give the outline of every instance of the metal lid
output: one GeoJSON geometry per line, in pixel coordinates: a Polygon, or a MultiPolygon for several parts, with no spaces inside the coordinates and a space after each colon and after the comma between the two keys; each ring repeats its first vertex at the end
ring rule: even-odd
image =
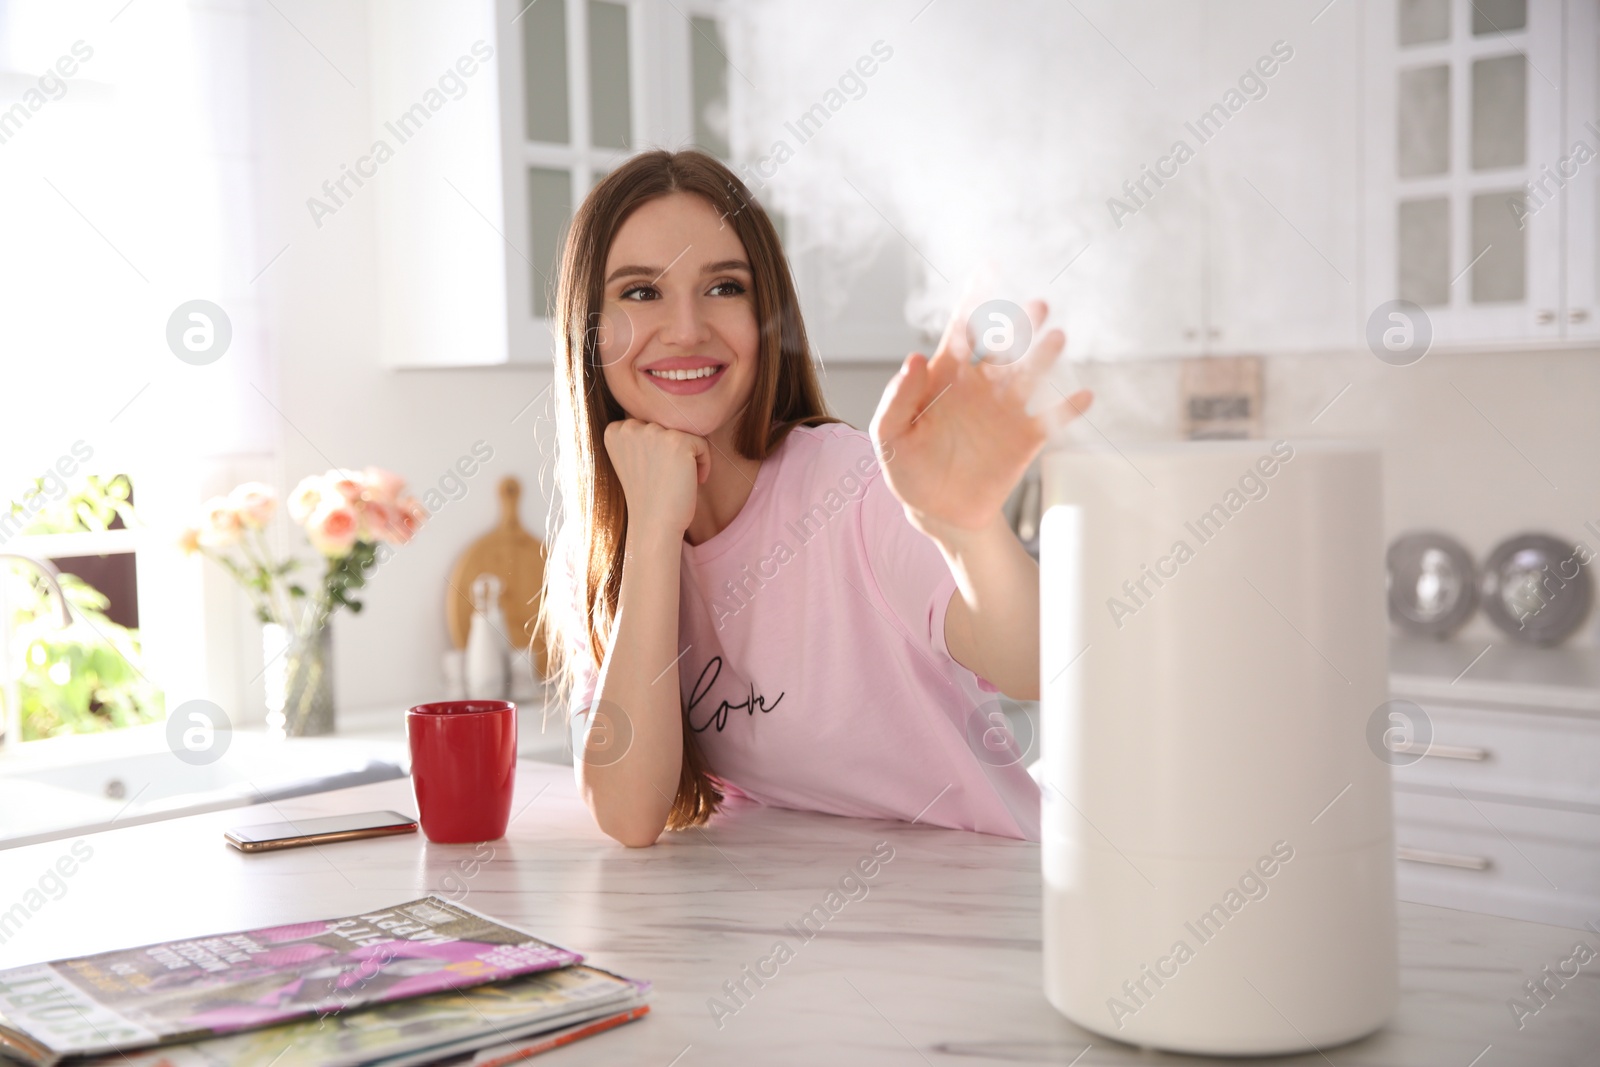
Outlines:
{"type": "Polygon", "coordinates": [[[1493,549],[1484,567],[1481,590],[1486,614],[1499,629],[1518,642],[1547,647],[1560,644],[1578,630],[1587,619],[1593,600],[1593,584],[1586,567],[1595,557],[1585,545],[1576,545],[1545,533],[1525,533],[1505,540],[1493,549]]]}
{"type": "Polygon", "coordinates": [[[1445,534],[1434,531],[1415,531],[1400,535],[1390,546],[1387,555],[1388,577],[1388,610],[1391,621],[1404,632],[1441,639],[1447,638],[1467,623],[1477,606],[1476,572],[1471,554],[1461,543],[1445,534]]]}

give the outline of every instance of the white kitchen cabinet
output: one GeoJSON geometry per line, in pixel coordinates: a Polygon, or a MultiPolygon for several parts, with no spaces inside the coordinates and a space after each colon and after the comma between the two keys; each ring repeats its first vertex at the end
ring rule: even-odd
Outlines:
{"type": "MultiPolygon", "coordinates": [[[[1206,351],[1210,307],[1207,299],[1208,217],[1207,149],[1184,126],[1202,111],[1207,90],[1203,48],[1208,5],[1201,3],[1176,5],[1145,0],[1083,0],[1073,61],[1107,65],[1105,103],[1117,135],[1088,155],[1093,170],[1081,183],[1104,192],[1087,220],[1088,242],[1046,297],[1064,310],[1072,357],[1093,360],[1199,355],[1206,351]],[[1093,301],[1082,300],[1084,278],[1092,278],[1093,301]]],[[[1063,19],[1079,18],[1064,8],[1063,19]]]]}
{"type": "Polygon", "coordinates": [[[1544,188],[1558,188],[1563,216],[1565,282],[1561,317],[1567,339],[1588,342],[1600,337],[1600,72],[1600,4],[1591,1],[1568,3],[1563,35],[1565,46],[1563,77],[1566,91],[1563,103],[1561,153],[1539,177],[1546,179],[1544,188]]]}
{"type": "Polygon", "coordinates": [[[786,249],[801,305],[809,341],[817,359],[823,363],[899,360],[912,351],[929,352],[929,340],[906,323],[906,304],[915,283],[916,255],[887,222],[878,227],[874,248],[865,261],[846,262],[832,249],[810,243],[805,218],[786,219],[786,249]]]}
{"type": "Polygon", "coordinates": [[[1591,341],[1600,335],[1600,17],[1595,0],[1379,0],[1303,6],[1219,1],[1191,7],[1199,25],[1152,23],[1132,4],[1120,15],[1124,27],[1181,38],[1201,58],[1193,89],[1181,61],[1163,67],[1163,92],[1197,114],[1215,104],[1257,57],[1277,40],[1294,49],[1259,99],[1250,99],[1184,169],[1200,199],[1185,208],[1165,187],[1147,210],[1179,210],[1199,222],[1201,257],[1194,263],[1194,238],[1168,225],[1159,250],[1119,238],[1113,269],[1149,272],[1147,302],[1118,315],[1154,314],[1138,334],[1109,338],[1097,356],[1334,351],[1362,347],[1371,310],[1395,298],[1411,300],[1427,312],[1435,344],[1446,347],[1591,341]],[[1194,319],[1198,318],[1174,336],[1164,325],[1173,316],[1194,319]]]}
{"type": "MultiPolygon", "coordinates": [[[[1264,0],[1205,0],[1190,4],[1085,0],[1062,18],[1083,20],[1084,48],[1117,47],[1141,73],[1107,102],[1122,117],[1112,143],[1096,153],[1097,183],[1138,210],[1123,219],[1102,219],[1076,273],[1091,272],[1099,299],[1088,303],[1057,292],[1077,356],[1098,359],[1359,350],[1372,309],[1399,297],[1424,307],[1437,346],[1547,344],[1600,339],[1600,18],[1595,0],[1344,0],[1323,6],[1264,0]],[[1159,183],[1149,176],[1181,139],[1194,155],[1159,183]],[[1259,96],[1240,83],[1267,57],[1274,68],[1259,96]]],[[[726,158],[729,79],[713,0],[489,0],[443,6],[419,0],[371,0],[374,128],[411,111],[478,39],[492,44],[492,58],[383,164],[377,183],[382,353],[391,366],[542,364],[552,356],[547,303],[569,212],[598,177],[643,145],[697,143],[726,158]]],[[[905,303],[925,265],[886,222],[870,262],[850,264],[847,284],[827,251],[806,249],[807,218],[781,220],[814,346],[823,361],[896,360],[928,341],[905,324],[905,303]]]]}
{"type": "Polygon", "coordinates": [[[1395,806],[1399,899],[1576,928],[1591,920],[1600,899],[1593,890],[1600,876],[1600,815],[1528,806],[1471,794],[1431,793],[1397,788],[1395,806]]]}
{"type": "MultiPolygon", "coordinates": [[[[492,44],[492,59],[387,165],[379,190],[381,351],[391,366],[463,366],[545,362],[553,352],[547,315],[558,252],[572,208],[600,176],[641,145],[698,143],[725,157],[728,73],[711,0],[482,0],[464,5],[374,1],[370,6],[376,121],[402,114],[479,38],[492,44]]],[[[1132,106],[1126,142],[1111,145],[1105,189],[1125,198],[1124,179],[1145,183],[1136,214],[1105,230],[1077,269],[1094,271],[1111,297],[1070,323],[1076,355],[1098,358],[1324,350],[1355,345],[1360,337],[1358,127],[1361,4],[1337,4],[1318,17],[1268,0],[1181,4],[1086,2],[1082,12],[1112,40],[1122,42],[1157,83],[1132,106]],[[1280,41],[1294,52],[1262,80],[1265,94],[1240,104],[1240,82],[1280,41]],[[1146,176],[1181,139],[1195,154],[1157,189],[1146,176]]],[[[807,248],[807,218],[781,220],[814,347],[822,361],[895,360],[929,342],[905,323],[905,304],[924,265],[887,222],[869,262],[848,264],[848,283],[827,250],[807,248]]]]}
{"type": "MultiPolygon", "coordinates": [[[[374,113],[379,119],[403,113],[475,39],[489,42],[493,53],[462,97],[447,104],[428,130],[398,153],[379,195],[381,352],[391,367],[545,364],[554,356],[549,318],[559,253],[573,210],[597,179],[642,147],[696,145],[727,160],[729,70],[714,0],[496,0],[446,5],[419,0],[371,0],[369,18],[375,70],[374,113]]],[[[790,256],[815,351],[823,360],[898,359],[925,340],[905,324],[904,306],[913,282],[902,239],[886,226],[873,260],[851,266],[849,284],[831,285],[840,268],[823,249],[790,256]]],[[[806,245],[805,220],[775,219],[793,251],[806,245]]]]}
{"type": "Polygon", "coordinates": [[[1579,104],[1575,95],[1585,77],[1570,65],[1566,20],[1593,20],[1592,0],[1368,0],[1368,305],[1375,307],[1393,298],[1413,302],[1426,312],[1436,344],[1553,343],[1571,335],[1566,310],[1570,254],[1592,262],[1596,237],[1590,200],[1587,224],[1573,208],[1571,187],[1539,197],[1534,188],[1564,154],[1563,115],[1579,104]]]}
{"type": "Polygon", "coordinates": [[[1113,147],[1119,173],[1107,176],[1108,191],[1134,211],[1119,216],[1085,259],[1085,267],[1099,272],[1111,303],[1074,334],[1076,353],[1099,359],[1320,351],[1351,347],[1359,342],[1362,315],[1360,193],[1361,4],[1337,4],[1322,12],[1265,0],[1212,0],[1184,5],[1137,3],[1084,5],[1085,15],[1112,41],[1121,43],[1155,86],[1146,97],[1125,100],[1129,145],[1113,147]],[[1180,142],[1193,156],[1176,163],[1180,142]]]}
{"type": "Polygon", "coordinates": [[[1099,358],[1352,350],[1365,346],[1368,315],[1390,299],[1408,299],[1426,310],[1435,344],[1446,348],[1591,342],[1600,335],[1600,17],[1595,0],[1371,0],[1310,6],[1218,1],[1167,11],[1141,3],[1083,8],[1107,36],[1156,55],[1163,40],[1179,42],[1192,58],[1168,54],[1149,64],[1178,119],[1193,119],[1214,104],[1258,55],[1279,39],[1294,49],[1260,98],[1247,101],[1214,139],[1202,141],[1188,125],[1179,131],[1198,153],[1098,254],[1116,304],[1078,337],[1077,351],[1099,358]],[[1143,284],[1119,289],[1116,280],[1131,273],[1143,284]]]}
{"type": "Polygon", "coordinates": [[[492,0],[446,4],[422,0],[371,0],[368,6],[374,125],[394,146],[378,181],[380,351],[387,366],[412,367],[548,364],[554,352],[549,313],[560,250],[573,209],[600,177],[643,146],[701,143],[716,151],[715,74],[706,59],[717,55],[709,3],[684,0],[492,0]],[[403,143],[383,125],[413,112],[418,116],[403,143]],[[439,82],[453,71],[464,88],[439,82]]]}
{"type": "MultiPolygon", "coordinates": [[[[1087,0],[1060,16],[1081,25],[1085,60],[1116,48],[1137,75],[1108,93],[1106,105],[1121,117],[1114,143],[1095,146],[1095,180],[1107,193],[1082,262],[1071,269],[1096,277],[1092,305],[1075,300],[1070,278],[1051,296],[1063,312],[1076,358],[1107,359],[1347,349],[1359,344],[1365,317],[1361,251],[1361,4],[1337,4],[1323,13],[1270,0],[1211,0],[1188,4],[1087,0]]],[[[898,358],[916,338],[900,325],[906,287],[923,267],[904,241],[886,227],[876,261],[854,280],[848,301],[824,300],[826,254],[797,255],[796,270],[813,335],[824,358],[898,358]]]]}
{"type": "Polygon", "coordinates": [[[496,25],[495,5],[489,0],[470,5],[441,5],[405,0],[368,5],[374,149],[351,164],[357,181],[365,171],[377,204],[379,351],[389,366],[459,366],[505,362],[510,351],[508,336],[515,324],[517,291],[508,286],[505,232],[508,197],[500,167],[502,69],[509,60],[496,25]],[[466,88],[457,96],[440,88],[439,79],[448,73],[466,88]]]}
{"type": "Polygon", "coordinates": [[[1475,660],[1481,648],[1401,638],[1391,648],[1391,695],[1419,706],[1390,721],[1403,728],[1415,751],[1403,753],[1393,771],[1400,899],[1576,927],[1600,912],[1600,780],[1593,771],[1600,754],[1600,655],[1590,648],[1536,649],[1496,645],[1475,660]]]}
{"type": "Polygon", "coordinates": [[[1207,76],[1215,95],[1233,87],[1264,58],[1277,73],[1261,80],[1264,95],[1247,103],[1206,150],[1210,185],[1209,211],[1207,351],[1231,353],[1281,353],[1337,350],[1358,344],[1362,327],[1360,162],[1361,4],[1289,5],[1270,2],[1209,4],[1205,42],[1207,76]]]}

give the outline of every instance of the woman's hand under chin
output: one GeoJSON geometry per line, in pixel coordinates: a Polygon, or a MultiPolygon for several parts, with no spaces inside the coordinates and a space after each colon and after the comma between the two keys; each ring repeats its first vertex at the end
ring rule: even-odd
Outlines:
{"type": "MultiPolygon", "coordinates": [[[[971,361],[971,346],[959,309],[931,360],[919,353],[910,354],[886,389],[870,427],[887,482],[916,528],[943,543],[979,532],[995,523],[1008,496],[1054,429],[1087,410],[1093,395],[1084,389],[1032,415],[1025,410],[1037,383],[1045,376],[1065,348],[1065,335],[1056,328],[1034,338],[1028,351],[1013,363],[1001,365],[971,361]]],[[[1048,311],[1043,301],[1032,301],[1026,310],[1036,332],[1048,311]]]]}
{"type": "Polygon", "coordinates": [[[628,417],[612,422],[605,427],[603,443],[623,490],[632,530],[667,533],[680,538],[693,519],[697,504],[697,489],[709,476],[711,459],[709,444],[704,437],[628,417]]]}

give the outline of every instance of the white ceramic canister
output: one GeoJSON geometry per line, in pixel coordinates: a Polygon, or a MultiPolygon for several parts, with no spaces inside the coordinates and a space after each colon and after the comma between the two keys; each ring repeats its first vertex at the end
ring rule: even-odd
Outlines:
{"type": "Polygon", "coordinates": [[[1050,451],[1042,462],[1041,741],[1045,991],[1052,1005],[1086,1029],[1133,1044],[1202,1054],[1274,1054],[1321,1048],[1365,1035],[1382,1025],[1396,1003],[1398,976],[1389,764],[1368,746],[1367,723],[1388,697],[1380,458],[1373,449],[1329,441],[1221,441],[1050,451]]]}

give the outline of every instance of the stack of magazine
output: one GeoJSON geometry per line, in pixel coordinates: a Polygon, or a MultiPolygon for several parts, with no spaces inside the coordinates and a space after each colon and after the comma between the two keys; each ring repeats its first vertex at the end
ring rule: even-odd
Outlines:
{"type": "Polygon", "coordinates": [[[440,897],[432,896],[365,914],[144,946],[0,971],[0,1056],[36,1066],[117,1064],[123,1067],[339,1067],[450,1064],[499,1067],[639,1018],[648,1012],[648,985],[581,964],[582,957],[440,897]]]}

